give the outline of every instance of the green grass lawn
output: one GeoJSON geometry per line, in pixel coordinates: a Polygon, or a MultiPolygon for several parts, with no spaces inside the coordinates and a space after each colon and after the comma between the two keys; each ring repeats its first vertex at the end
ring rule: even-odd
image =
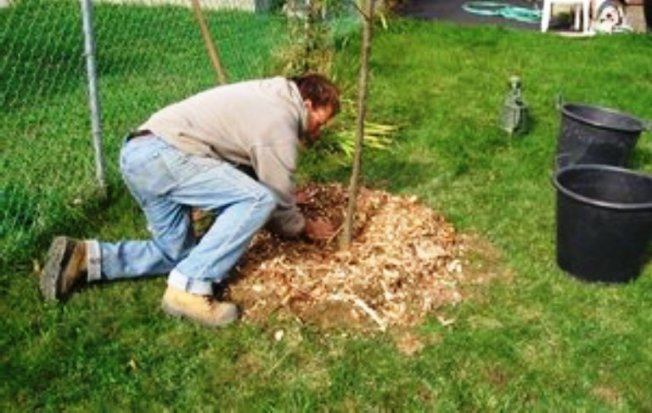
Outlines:
{"type": "MultiPolygon", "coordinates": [[[[61,306],[42,303],[35,274],[21,267],[0,276],[0,409],[4,411],[126,411],[316,411],[651,411],[649,383],[652,373],[652,315],[647,306],[652,300],[652,265],[634,282],[623,286],[582,283],[560,272],[555,263],[555,192],[550,182],[559,121],[553,98],[560,93],[566,100],[614,107],[647,119],[652,118],[650,95],[652,84],[652,36],[621,35],[577,40],[491,27],[468,27],[420,22],[393,21],[387,31],[378,30],[373,47],[369,119],[401,126],[390,152],[367,152],[364,183],[399,193],[415,194],[450,220],[459,231],[478,234],[497,248],[501,260],[486,267],[495,278],[490,284],[469,288],[472,298],[438,313],[455,322],[443,327],[434,317],[410,331],[425,347],[411,356],[398,351],[395,341],[407,332],[392,332],[370,336],[343,331],[325,331],[290,320],[274,319],[264,326],[240,324],[215,332],[165,317],[158,308],[165,279],[113,283],[86,288],[61,306]],[[528,136],[511,139],[496,126],[508,78],[513,74],[521,76],[534,123],[528,136]],[[274,332],[284,329],[284,340],[275,341],[274,332]]],[[[116,186],[111,204],[93,219],[87,219],[69,234],[80,237],[98,235],[105,239],[146,236],[143,219],[123,187],[116,186]]],[[[347,180],[347,170],[334,156],[322,152],[305,155],[301,180],[347,180]]],[[[335,75],[351,98],[356,81],[358,46],[353,41],[337,52],[335,75]]],[[[652,173],[652,145],[649,132],[641,137],[631,167],[652,173]]]]}

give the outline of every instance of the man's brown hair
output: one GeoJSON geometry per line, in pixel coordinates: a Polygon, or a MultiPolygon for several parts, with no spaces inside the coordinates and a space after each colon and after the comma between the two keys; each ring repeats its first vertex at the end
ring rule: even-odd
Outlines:
{"type": "Polygon", "coordinates": [[[332,108],[333,114],[337,114],[340,109],[340,91],[336,85],[323,75],[314,73],[307,74],[290,78],[297,86],[303,99],[310,100],[315,107],[321,107],[328,106],[332,108]]]}

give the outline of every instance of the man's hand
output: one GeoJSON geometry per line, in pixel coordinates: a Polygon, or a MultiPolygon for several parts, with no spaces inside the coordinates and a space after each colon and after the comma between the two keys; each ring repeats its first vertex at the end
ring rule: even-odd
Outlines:
{"type": "Polygon", "coordinates": [[[336,231],[330,222],[323,219],[318,219],[314,220],[306,220],[305,227],[305,233],[307,237],[311,240],[316,241],[322,241],[327,240],[331,238],[335,235],[336,231]]]}
{"type": "Polygon", "coordinates": [[[314,187],[313,189],[306,189],[296,192],[295,197],[295,201],[297,205],[305,205],[309,203],[315,195],[317,191],[314,187]]]}

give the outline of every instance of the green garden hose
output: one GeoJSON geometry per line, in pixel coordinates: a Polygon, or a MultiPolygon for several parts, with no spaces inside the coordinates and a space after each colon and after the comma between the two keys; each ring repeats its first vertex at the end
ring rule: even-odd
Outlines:
{"type": "Polygon", "coordinates": [[[539,22],[541,18],[541,11],[537,9],[514,6],[504,2],[484,1],[471,1],[463,4],[462,7],[465,11],[473,14],[485,16],[498,16],[522,22],[535,24],[539,22]]]}

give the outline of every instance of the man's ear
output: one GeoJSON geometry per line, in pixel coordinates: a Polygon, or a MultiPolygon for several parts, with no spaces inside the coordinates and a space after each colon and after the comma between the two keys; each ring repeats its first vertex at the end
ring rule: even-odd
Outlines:
{"type": "Polygon", "coordinates": [[[309,99],[305,99],[304,101],[304,105],[306,108],[306,109],[310,111],[314,109],[312,101],[309,99]]]}

